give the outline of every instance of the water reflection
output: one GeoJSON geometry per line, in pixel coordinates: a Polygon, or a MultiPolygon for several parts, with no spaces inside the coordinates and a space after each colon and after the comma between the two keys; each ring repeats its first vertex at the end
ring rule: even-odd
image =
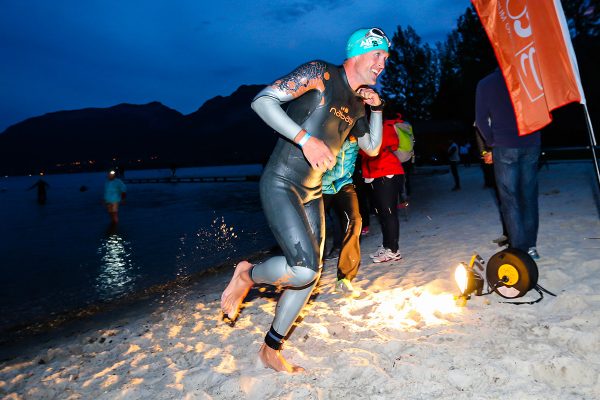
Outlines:
{"type": "Polygon", "coordinates": [[[135,279],[134,271],[135,267],[132,259],[131,248],[131,244],[120,235],[113,231],[109,231],[106,236],[102,241],[98,249],[98,253],[101,257],[100,272],[96,278],[96,282],[95,287],[101,299],[111,299],[118,295],[128,292],[131,288],[135,279]]]}

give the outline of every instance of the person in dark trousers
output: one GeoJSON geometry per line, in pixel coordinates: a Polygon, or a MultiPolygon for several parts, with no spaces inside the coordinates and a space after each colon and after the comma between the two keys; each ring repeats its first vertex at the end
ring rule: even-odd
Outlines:
{"type": "Polygon", "coordinates": [[[265,216],[284,255],[273,257],[255,266],[246,261],[238,262],[231,280],[221,296],[221,309],[232,321],[237,317],[242,301],[255,283],[274,285],[284,289],[278,302],[271,327],[267,333],[258,355],[263,365],[276,371],[297,372],[303,368],[291,364],[282,355],[281,348],[295,321],[307,302],[321,275],[324,238],[324,212],[322,196],[322,177],[325,171],[334,167],[337,154],[350,133],[357,138],[359,147],[370,154],[377,154],[381,141],[383,102],[373,88],[385,67],[391,42],[379,28],[358,29],[349,38],[346,48],[347,58],[340,67],[323,61],[312,61],[302,65],[291,73],[275,81],[257,94],[252,103],[252,108],[264,122],[281,135],[260,179],[260,198],[265,216]],[[372,112],[367,115],[367,105],[372,112]]]}
{"type": "Polygon", "coordinates": [[[493,149],[486,145],[480,132],[476,125],[474,125],[477,145],[481,159],[481,166],[484,176],[484,188],[492,188],[494,191],[494,196],[496,204],[498,208],[500,221],[502,226],[502,234],[497,238],[492,241],[494,243],[501,247],[508,245],[508,232],[502,214],[500,203],[500,197],[494,174],[493,164],[485,161],[486,155],[493,149]]]}
{"type": "Polygon", "coordinates": [[[382,236],[382,244],[375,252],[370,255],[374,263],[379,263],[397,261],[402,258],[399,248],[400,229],[397,210],[399,188],[404,182],[404,172],[400,161],[396,154],[399,143],[399,139],[394,126],[396,119],[386,119],[384,123],[382,144],[378,155],[370,157],[364,154],[362,160],[362,171],[365,182],[371,185],[373,203],[381,226],[382,236]]]}
{"type": "Polygon", "coordinates": [[[338,228],[341,234],[337,270],[337,280],[335,286],[335,291],[347,297],[360,297],[360,292],[353,287],[352,281],[357,275],[361,261],[360,240],[362,221],[359,209],[358,200],[352,178],[358,153],[358,142],[351,134],[343,145],[337,156],[335,167],[324,174],[322,182],[325,211],[331,207],[336,211],[338,228]]]}
{"type": "Polygon", "coordinates": [[[515,113],[505,81],[498,68],[478,83],[476,91],[476,124],[491,151],[483,153],[484,162],[493,163],[503,220],[506,225],[510,246],[525,251],[534,259],[538,259],[537,240],[539,222],[538,205],[538,164],[541,147],[541,137],[540,132],[519,136],[515,113]]]}
{"type": "Polygon", "coordinates": [[[460,161],[459,147],[454,140],[449,140],[449,146],[447,152],[450,168],[454,181],[454,187],[452,188],[453,192],[461,189],[460,180],[458,172],[458,165],[460,161]]]}

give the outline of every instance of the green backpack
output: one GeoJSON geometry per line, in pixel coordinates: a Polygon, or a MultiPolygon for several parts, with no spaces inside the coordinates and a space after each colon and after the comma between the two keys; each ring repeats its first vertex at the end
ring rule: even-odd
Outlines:
{"type": "Polygon", "coordinates": [[[399,122],[394,124],[395,129],[399,139],[399,144],[398,149],[396,153],[401,162],[409,161],[413,154],[414,140],[413,130],[411,125],[407,122],[399,122]]]}

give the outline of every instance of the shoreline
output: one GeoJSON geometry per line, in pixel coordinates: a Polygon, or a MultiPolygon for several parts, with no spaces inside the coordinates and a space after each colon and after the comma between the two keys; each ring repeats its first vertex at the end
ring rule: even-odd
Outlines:
{"type": "Polygon", "coordinates": [[[156,284],[144,289],[104,302],[98,302],[82,307],[26,322],[8,327],[0,331],[0,361],[6,361],[14,351],[10,351],[7,347],[17,347],[21,348],[39,340],[46,341],[82,326],[91,325],[96,325],[95,318],[105,323],[113,315],[129,314],[129,309],[145,309],[153,307],[165,297],[171,297],[181,290],[188,290],[195,285],[204,281],[214,281],[227,274],[230,267],[243,260],[257,262],[280,251],[277,245],[259,250],[245,257],[238,257],[234,260],[227,261],[207,269],[160,284],[156,284]]]}
{"type": "MultiPolygon", "coordinates": [[[[98,302],[63,312],[6,327],[0,330],[0,361],[4,359],[3,354],[6,347],[15,345],[19,346],[21,342],[30,342],[39,337],[55,336],[75,325],[97,318],[104,319],[103,315],[109,313],[122,313],[127,308],[134,308],[143,303],[147,306],[163,297],[167,297],[182,289],[188,289],[203,280],[214,280],[226,273],[228,268],[243,260],[247,260],[254,263],[280,251],[276,243],[273,247],[258,250],[246,256],[227,261],[199,272],[184,276],[137,291],[122,296],[105,302],[98,302]]],[[[426,165],[420,166],[413,170],[413,175],[418,178],[449,174],[448,165],[426,165]]],[[[592,164],[592,160],[580,159],[574,160],[567,159],[563,160],[547,160],[540,168],[545,168],[562,164],[569,165],[592,164]]],[[[479,169],[479,164],[473,164],[470,168],[479,169]]],[[[370,218],[377,218],[372,214],[370,218]]]]}

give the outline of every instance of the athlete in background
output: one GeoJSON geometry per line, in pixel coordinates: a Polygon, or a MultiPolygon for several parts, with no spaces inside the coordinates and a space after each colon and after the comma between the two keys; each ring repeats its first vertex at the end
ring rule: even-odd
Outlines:
{"type": "Polygon", "coordinates": [[[118,178],[116,178],[116,171],[112,170],[109,173],[105,182],[104,195],[104,201],[108,212],[111,218],[111,223],[115,226],[119,221],[118,212],[120,203],[125,201],[126,195],[126,185],[118,178]]]}

